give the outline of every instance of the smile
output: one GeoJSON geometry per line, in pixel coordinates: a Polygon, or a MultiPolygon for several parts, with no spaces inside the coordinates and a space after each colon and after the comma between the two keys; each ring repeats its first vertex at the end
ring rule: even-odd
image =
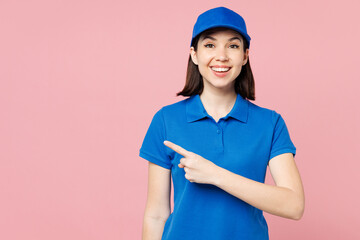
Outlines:
{"type": "Polygon", "coordinates": [[[210,70],[211,68],[213,74],[218,77],[222,78],[226,76],[227,76],[227,73],[228,75],[230,69],[232,68],[230,67],[210,67],[210,70]]]}
{"type": "Polygon", "coordinates": [[[221,68],[211,67],[212,70],[216,72],[226,72],[230,70],[230,67],[221,68]]]}

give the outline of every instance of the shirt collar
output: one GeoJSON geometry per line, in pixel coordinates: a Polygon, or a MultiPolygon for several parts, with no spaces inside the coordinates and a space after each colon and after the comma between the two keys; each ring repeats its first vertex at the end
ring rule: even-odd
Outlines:
{"type": "MultiPolygon", "coordinates": [[[[210,117],[206,111],[204,107],[200,98],[199,94],[196,94],[189,97],[186,102],[186,108],[187,122],[192,122],[201,119],[205,117],[210,117]]],[[[242,97],[239,93],[237,93],[237,97],[234,105],[232,109],[224,118],[225,120],[229,117],[231,117],[245,123],[247,122],[248,114],[248,101],[242,97]]]]}

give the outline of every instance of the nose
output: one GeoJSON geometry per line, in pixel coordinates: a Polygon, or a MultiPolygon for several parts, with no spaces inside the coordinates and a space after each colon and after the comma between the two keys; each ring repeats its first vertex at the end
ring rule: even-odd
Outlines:
{"type": "Polygon", "coordinates": [[[216,60],[223,61],[227,61],[228,59],[226,48],[218,47],[220,48],[217,48],[216,56],[216,60]]]}

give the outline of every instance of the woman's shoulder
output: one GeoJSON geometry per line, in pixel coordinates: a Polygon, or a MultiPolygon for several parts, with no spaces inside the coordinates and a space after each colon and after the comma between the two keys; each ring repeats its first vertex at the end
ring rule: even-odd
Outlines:
{"type": "Polygon", "coordinates": [[[181,99],[163,106],[164,109],[175,109],[180,108],[185,106],[187,99],[191,98],[190,97],[186,97],[186,98],[181,99]]]}
{"type": "Polygon", "coordinates": [[[162,106],[158,111],[162,112],[162,113],[164,116],[173,117],[179,116],[179,114],[183,114],[186,108],[186,102],[189,97],[185,97],[187,98],[184,98],[175,102],[167,104],[162,106]]]}
{"type": "Polygon", "coordinates": [[[259,104],[255,104],[255,103],[248,100],[249,104],[249,108],[253,111],[257,112],[261,114],[269,114],[274,111],[275,111],[274,109],[258,105],[259,104]]]}
{"type": "Polygon", "coordinates": [[[272,108],[261,106],[252,102],[248,101],[249,103],[249,111],[250,115],[253,115],[253,117],[265,120],[265,119],[270,121],[269,122],[273,123],[280,117],[280,113],[278,113],[278,111],[273,108],[272,108]]]}

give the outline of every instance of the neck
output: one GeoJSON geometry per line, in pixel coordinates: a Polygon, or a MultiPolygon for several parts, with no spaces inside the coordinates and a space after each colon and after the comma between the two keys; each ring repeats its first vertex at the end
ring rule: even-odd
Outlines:
{"type": "Polygon", "coordinates": [[[232,108],[235,103],[237,95],[237,94],[233,88],[232,91],[207,91],[204,89],[200,96],[200,98],[204,106],[204,107],[209,114],[215,114],[226,115],[232,108]]]}

